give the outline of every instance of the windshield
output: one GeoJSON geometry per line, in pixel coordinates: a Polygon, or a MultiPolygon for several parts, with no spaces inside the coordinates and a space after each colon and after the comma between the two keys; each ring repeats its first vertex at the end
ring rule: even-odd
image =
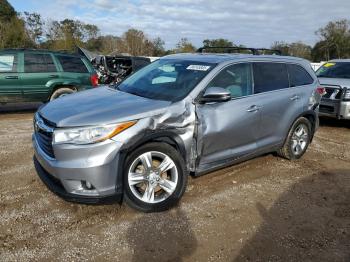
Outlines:
{"type": "Polygon", "coordinates": [[[350,62],[329,62],[325,64],[317,70],[316,74],[318,77],[337,78],[345,78],[350,79],[350,62]]]}
{"type": "Polygon", "coordinates": [[[208,73],[215,65],[207,63],[170,59],[160,59],[143,68],[123,81],[117,88],[121,91],[156,100],[163,100],[175,102],[184,98],[208,73]]]}

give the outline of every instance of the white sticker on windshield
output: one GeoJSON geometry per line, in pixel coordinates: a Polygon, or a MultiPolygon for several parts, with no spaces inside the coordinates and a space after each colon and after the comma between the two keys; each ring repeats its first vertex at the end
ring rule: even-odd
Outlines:
{"type": "Polygon", "coordinates": [[[190,65],[185,69],[190,70],[203,71],[207,71],[210,67],[211,66],[197,65],[190,65]]]}

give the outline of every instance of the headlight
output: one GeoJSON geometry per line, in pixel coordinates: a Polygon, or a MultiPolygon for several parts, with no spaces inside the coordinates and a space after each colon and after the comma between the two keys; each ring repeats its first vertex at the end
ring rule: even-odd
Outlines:
{"type": "Polygon", "coordinates": [[[118,134],[130,127],[134,125],[138,121],[131,121],[127,122],[100,126],[87,127],[64,129],[54,129],[53,144],[63,144],[65,143],[70,144],[87,144],[101,142],[108,139],[113,137],[118,134]]]}
{"type": "Polygon", "coordinates": [[[348,87],[344,95],[344,100],[350,100],[350,90],[348,87]]]}

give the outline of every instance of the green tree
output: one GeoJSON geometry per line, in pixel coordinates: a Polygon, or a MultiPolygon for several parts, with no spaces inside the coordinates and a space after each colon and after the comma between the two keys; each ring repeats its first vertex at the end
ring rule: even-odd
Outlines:
{"type": "Polygon", "coordinates": [[[300,41],[299,42],[295,42],[290,44],[289,47],[289,54],[292,56],[300,57],[309,60],[311,60],[311,53],[312,47],[300,41]]]}
{"type": "Polygon", "coordinates": [[[277,41],[272,44],[271,49],[280,50],[282,55],[300,57],[306,59],[311,60],[311,52],[312,48],[308,45],[300,41],[291,43],[289,43],[282,41],[277,41]]]}
{"type": "Polygon", "coordinates": [[[282,55],[286,55],[286,56],[290,55],[289,50],[289,44],[283,41],[276,41],[272,44],[271,49],[278,50],[280,51],[282,55]]]}
{"type": "Polygon", "coordinates": [[[16,17],[17,15],[17,14],[14,8],[9,4],[7,0],[0,0],[0,21],[3,22],[5,21],[10,22],[12,18],[16,17]]]}
{"type": "MultiPolygon", "coordinates": [[[[218,39],[205,39],[203,42],[203,46],[208,47],[231,47],[235,46],[232,42],[226,39],[220,38],[218,39]]],[[[226,51],[226,49],[222,49],[218,48],[217,49],[213,49],[209,52],[217,53],[221,53],[226,51]]]]}
{"type": "Polygon", "coordinates": [[[181,38],[179,42],[177,43],[176,47],[175,52],[180,53],[191,53],[196,51],[196,47],[186,38],[181,38]]]}
{"type": "Polygon", "coordinates": [[[123,43],[120,43],[120,50],[126,53],[137,56],[141,55],[145,55],[148,48],[146,48],[147,46],[147,38],[143,31],[132,28],[127,31],[122,35],[123,43]]]}
{"type": "Polygon", "coordinates": [[[97,39],[99,33],[99,29],[96,25],[86,24],[78,20],[67,19],[60,21],[51,21],[48,26],[47,33],[47,37],[48,41],[46,44],[49,48],[54,49],[58,49],[71,50],[71,51],[75,50],[76,46],[84,46],[88,44],[94,47],[97,43],[93,43],[93,39],[97,39]]]}
{"type": "Polygon", "coordinates": [[[45,23],[44,22],[42,19],[40,14],[33,12],[35,13],[24,12],[24,17],[25,25],[28,36],[31,40],[34,43],[38,46],[39,39],[43,36],[43,27],[45,23]]]}
{"type": "Polygon", "coordinates": [[[165,47],[164,49],[165,42],[159,37],[158,37],[152,40],[153,49],[152,52],[152,56],[156,56],[159,57],[165,55],[165,47]]]}
{"type": "Polygon", "coordinates": [[[320,37],[320,41],[314,46],[313,51],[313,57],[316,61],[325,60],[329,60],[335,58],[345,58],[350,56],[350,21],[345,19],[344,20],[334,21],[329,22],[325,27],[321,28],[314,33],[320,37]]]}
{"type": "Polygon", "coordinates": [[[0,0],[0,48],[9,48],[30,47],[34,44],[28,38],[26,34],[24,21],[20,18],[11,5],[5,0],[0,0]]]}

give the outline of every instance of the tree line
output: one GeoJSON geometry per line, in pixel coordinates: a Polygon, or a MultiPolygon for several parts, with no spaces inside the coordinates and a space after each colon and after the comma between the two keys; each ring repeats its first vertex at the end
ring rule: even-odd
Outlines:
{"type": "MultiPolygon", "coordinates": [[[[93,52],[105,54],[121,53],[125,53],[133,55],[156,56],[162,56],[168,54],[182,52],[194,52],[197,48],[186,38],[181,38],[173,49],[166,50],[164,41],[159,37],[151,38],[142,31],[134,28],[128,30],[120,36],[108,35],[103,35],[98,27],[92,24],[88,24],[78,20],[66,19],[60,21],[52,20],[44,21],[40,14],[27,12],[19,13],[9,4],[7,0],[0,0],[0,48],[42,48],[54,50],[61,50],[74,51],[77,45],[83,47],[93,52]]],[[[289,55],[301,57],[313,61],[323,61],[335,58],[346,58],[350,57],[350,20],[331,21],[325,26],[317,30],[315,33],[320,39],[313,47],[300,41],[291,43],[280,41],[274,42],[271,46],[272,49],[277,49],[281,51],[283,55],[289,55]]],[[[220,38],[221,39],[206,39],[202,42],[204,46],[243,47],[245,46],[238,45],[229,40],[220,38]]],[[[218,53],[223,50],[217,50],[218,53]]]]}

